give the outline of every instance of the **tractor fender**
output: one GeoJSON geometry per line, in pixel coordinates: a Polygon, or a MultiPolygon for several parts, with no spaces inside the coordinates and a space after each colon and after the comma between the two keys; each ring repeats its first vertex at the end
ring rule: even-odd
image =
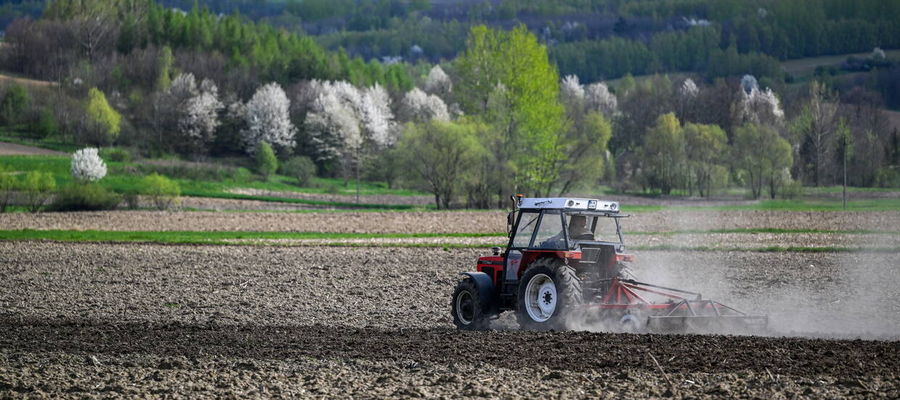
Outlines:
{"type": "Polygon", "coordinates": [[[477,288],[482,307],[485,314],[495,314],[496,312],[497,303],[495,300],[495,289],[494,284],[490,276],[482,272],[464,272],[460,275],[465,275],[471,278],[477,288]]]}

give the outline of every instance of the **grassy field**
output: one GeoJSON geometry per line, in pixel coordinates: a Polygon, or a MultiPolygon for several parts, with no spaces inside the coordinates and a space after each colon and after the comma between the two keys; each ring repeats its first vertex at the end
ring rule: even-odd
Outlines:
{"type": "MultiPolygon", "coordinates": [[[[782,63],[783,69],[797,78],[804,78],[812,75],[817,67],[821,66],[838,65],[844,61],[849,57],[853,56],[863,58],[869,57],[872,52],[866,52],[862,53],[854,53],[834,55],[787,60],[782,63]]],[[[885,53],[888,58],[895,57],[900,57],[900,50],[885,50],[885,53]]]]}
{"type": "MultiPolygon", "coordinates": [[[[312,187],[301,187],[295,184],[296,179],[276,174],[268,181],[263,181],[253,177],[240,181],[231,179],[217,180],[205,180],[181,178],[173,178],[181,187],[182,194],[186,196],[267,201],[339,207],[381,208],[388,209],[410,209],[414,206],[399,205],[361,204],[321,201],[270,196],[239,194],[231,192],[237,189],[255,189],[274,192],[295,192],[299,193],[352,195],[356,193],[355,182],[346,183],[340,179],[314,178],[312,187]]],[[[0,156],[0,163],[10,170],[20,172],[39,170],[52,173],[56,180],[58,187],[73,182],[70,172],[70,158],[66,156],[0,156]]],[[[108,175],[99,182],[103,186],[121,193],[138,190],[140,176],[130,171],[139,164],[121,162],[107,161],[108,175]]],[[[411,196],[428,194],[404,189],[388,189],[381,183],[360,182],[360,195],[380,195],[411,196]]]]}
{"type": "MultiPolygon", "coordinates": [[[[78,230],[0,230],[0,241],[31,241],[35,240],[61,242],[149,243],[162,244],[225,245],[266,245],[271,246],[286,245],[295,246],[304,244],[296,240],[315,240],[307,245],[339,247],[407,247],[452,248],[487,248],[506,245],[501,238],[495,243],[418,242],[407,241],[391,242],[387,243],[374,241],[378,239],[463,238],[504,237],[504,233],[475,234],[471,233],[441,234],[375,234],[300,232],[241,232],[177,231],[116,231],[78,230]],[[372,242],[340,242],[347,239],[373,239],[372,242]],[[288,243],[280,243],[275,240],[295,240],[288,243]]],[[[628,249],[642,251],[720,251],[787,252],[812,253],[833,252],[899,252],[900,248],[892,247],[871,247],[867,248],[830,246],[771,246],[748,248],[741,247],[725,248],[699,245],[691,246],[662,244],[630,246],[628,249]]],[[[721,233],[718,231],[695,231],[691,233],[721,233]]],[[[743,233],[751,232],[755,230],[731,230],[743,233]]],[[[632,234],[655,234],[651,232],[633,232],[632,234]]]]}
{"type": "MultiPolygon", "coordinates": [[[[182,195],[186,196],[301,204],[326,207],[383,210],[433,210],[433,205],[423,206],[400,204],[371,204],[364,201],[360,204],[350,201],[327,201],[260,194],[234,193],[240,189],[251,189],[267,192],[280,192],[348,196],[350,200],[356,191],[354,182],[346,183],[340,179],[315,178],[311,187],[299,187],[294,178],[276,175],[266,182],[252,175],[240,179],[224,178],[219,180],[207,179],[173,178],[181,187],[182,195]]],[[[772,200],[764,199],[750,203],[710,205],[668,205],[666,199],[660,199],[658,205],[629,205],[623,201],[622,212],[652,212],[668,209],[730,211],[771,210],[788,211],[845,211],[841,199],[833,196],[825,198],[820,195],[840,193],[842,188],[838,186],[805,188],[806,194],[800,198],[787,200],[772,200]]],[[[52,173],[59,187],[73,182],[70,172],[70,158],[66,156],[0,156],[0,164],[15,173],[39,170],[52,173]]],[[[136,162],[120,162],[108,161],[109,174],[99,182],[104,187],[122,193],[137,191],[141,174],[136,171],[141,165],[136,162]]],[[[891,192],[897,189],[871,188],[849,188],[850,198],[846,211],[900,211],[900,198],[855,198],[854,193],[880,192],[891,192]]],[[[388,189],[381,183],[361,182],[360,195],[425,196],[429,194],[405,189],[388,189]]],[[[729,189],[729,195],[739,196],[746,191],[741,188],[729,189]]],[[[595,195],[600,196],[613,193],[608,188],[600,187],[595,195]]],[[[654,197],[632,194],[642,197],[654,197]]]]}

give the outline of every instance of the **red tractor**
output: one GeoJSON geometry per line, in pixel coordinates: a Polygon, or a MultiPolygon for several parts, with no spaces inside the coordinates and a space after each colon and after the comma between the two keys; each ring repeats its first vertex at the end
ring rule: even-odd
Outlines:
{"type": "Polygon", "coordinates": [[[757,328],[767,325],[767,316],[750,315],[714,301],[704,299],[697,293],[643,283],[625,277],[627,267],[634,257],[625,252],[620,220],[629,216],[619,212],[619,203],[594,199],[568,198],[525,198],[517,196],[508,218],[509,241],[505,251],[495,247],[493,256],[479,257],[476,272],[466,272],[454,291],[451,304],[454,323],[459,329],[470,330],[486,329],[490,320],[498,317],[503,311],[514,311],[521,328],[530,330],[569,329],[584,326],[598,326],[611,330],[644,331],[673,331],[689,327],[695,329],[717,329],[723,325],[757,328]]]}

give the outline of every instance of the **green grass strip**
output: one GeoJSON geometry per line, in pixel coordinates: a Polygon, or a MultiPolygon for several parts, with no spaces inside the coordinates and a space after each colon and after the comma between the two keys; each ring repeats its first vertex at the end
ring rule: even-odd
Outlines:
{"type": "Polygon", "coordinates": [[[832,230],[810,229],[793,229],[771,228],[737,228],[733,229],[692,230],[660,231],[645,231],[625,232],[626,235],[654,235],[667,236],[683,234],[846,234],[853,235],[872,234],[895,235],[900,234],[900,231],[859,230],[832,230]]]}
{"type": "MultiPolygon", "coordinates": [[[[503,236],[503,233],[449,233],[393,234],[332,233],[308,232],[256,232],[250,231],[228,232],[174,231],[157,231],[35,230],[0,230],[0,240],[13,241],[45,240],[64,242],[154,243],[159,244],[226,245],[267,245],[271,246],[286,245],[292,246],[303,245],[343,247],[410,247],[433,248],[488,248],[496,246],[503,247],[504,243],[476,244],[450,243],[367,243],[329,242],[344,239],[377,239],[452,238],[471,238],[503,236]],[[270,242],[277,239],[300,240],[317,240],[312,243],[292,243],[282,244],[270,242]]],[[[849,247],[817,247],[773,246],[752,248],[699,246],[654,245],[650,246],[629,246],[630,251],[689,251],[712,252],[784,252],[807,253],[885,252],[892,253],[900,252],[900,247],[875,247],[871,248],[849,247]]]]}
{"type": "Polygon", "coordinates": [[[845,247],[829,246],[817,247],[795,246],[779,246],[757,247],[748,248],[734,247],[692,246],[664,245],[652,245],[650,246],[629,246],[627,250],[646,251],[666,251],[689,252],[753,252],[776,253],[896,253],[900,252],[900,247],[845,247]]]}
{"type": "Polygon", "coordinates": [[[238,231],[112,231],[90,230],[26,230],[0,230],[0,240],[38,240],[71,241],[126,242],[183,243],[217,243],[235,240],[277,240],[281,239],[296,240],[328,240],[351,239],[394,239],[433,238],[437,237],[452,238],[470,238],[504,236],[504,233],[426,233],[404,234],[395,233],[379,234],[355,233],[288,232],[238,231]]]}

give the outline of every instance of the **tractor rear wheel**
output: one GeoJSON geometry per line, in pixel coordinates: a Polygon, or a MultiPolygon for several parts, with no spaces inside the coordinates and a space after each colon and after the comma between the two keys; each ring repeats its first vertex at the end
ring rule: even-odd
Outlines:
{"type": "Polygon", "coordinates": [[[483,303],[479,296],[479,292],[472,278],[467,277],[461,280],[457,285],[452,297],[451,306],[451,312],[454,324],[461,330],[483,330],[487,328],[488,324],[487,317],[483,311],[483,303]]]}
{"type": "Polygon", "coordinates": [[[575,309],[583,303],[583,296],[581,282],[573,268],[565,264],[562,260],[553,258],[545,258],[536,261],[525,271],[519,284],[517,306],[517,319],[522,329],[535,330],[565,329],[567,320],[575,309]]]}

